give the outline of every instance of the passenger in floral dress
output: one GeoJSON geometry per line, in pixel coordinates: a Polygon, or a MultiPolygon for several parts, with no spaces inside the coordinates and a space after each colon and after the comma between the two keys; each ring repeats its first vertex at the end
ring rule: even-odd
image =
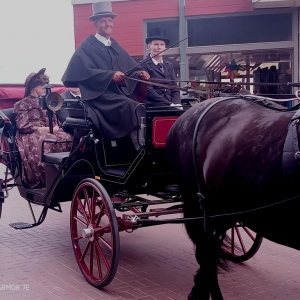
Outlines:
{"type": "MultiPolygon", "coordinates": [[[[17,128],[16,143],[18,147],[22,161],[22,180],[26,182],[32,189],[40,189],[45,188],[46,184],[45,179],[45,165],[41,160],[42,142],[46,139],[52,139],[60,141],[65,141],[72,140],[72,136],[64,131],[59,127],[56,115],[53,115],[53,134],[50,133],[47,112],[40,107],[39,102],[39,96],[45,93],[45,89],[42,87],[49,81],[49,77],[45,73],[45,68],[36,73],[31,73],[27,78],[25,82],[25,97],[14,105],[14,112],[16,115],[16,124],[17,128]]],[[[71,147],[71,143],[62,143],[54,144],[44,143],[44,153],[49,153],[70,151],[71,147]]]]}

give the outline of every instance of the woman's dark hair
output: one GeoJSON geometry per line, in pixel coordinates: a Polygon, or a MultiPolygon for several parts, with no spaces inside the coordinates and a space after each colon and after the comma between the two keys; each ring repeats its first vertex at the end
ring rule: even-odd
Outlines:
{"type": "Polygon", "coordinates": [[[38,86],[42,86],[48,83],[49,83],[49,75],[48,77],[45,73],[46,69],[44,68],[37,73],[32,73],[26,78],[25,83],[25,97],[29,96],[33,88],[37,87],[38,86]]]}

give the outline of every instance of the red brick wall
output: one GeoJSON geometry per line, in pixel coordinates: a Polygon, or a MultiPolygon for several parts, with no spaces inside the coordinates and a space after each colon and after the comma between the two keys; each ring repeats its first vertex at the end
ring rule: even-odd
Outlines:
{"type": "MultiPolygon", "coordinates": [[[[179,13],[178,0],[136,0],[132,1],[113,2],[113,11],[118,14],[114,21],[114,28],[112,37],[116,39],[132,56],[139,55],[143,55],[144,51],[143,20],[148,19],[163,18],[178,17],[179,13]]],[[[186,0],[186,15],[189,16],[193,15],[214,14],[236,12],[252,10],[251,0],[186,0]]],[[[92,15],[91,4],[84,4],[80,5],[74,5],[75,40],[76,48],[90,33],[96,33],[92,22],[88,21],[88,17],[92,15]]]]}

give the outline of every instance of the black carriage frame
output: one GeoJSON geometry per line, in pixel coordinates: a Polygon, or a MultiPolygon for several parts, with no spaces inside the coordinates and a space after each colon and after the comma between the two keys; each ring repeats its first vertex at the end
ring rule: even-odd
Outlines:
{"type": "MultiPolygon", "coordinates": [[[[119,231],[132,231],[137,228],[162,224],[162,223],[151,224],[150,217],[182,213],[182,199],[171,172],[166,155],[164,145],[159,147],[153,143],[153,121],[159,117],[172,118],[177,117],[182,113],[177,109],[169,109],[155,108],[146,110],[146,115],[138,119],[137,137],[142,146],[131,163],[127,166],[121,165],[113,166],[105,165],[105,160],[101,160],[105,155],[104,140],[87,116],[87,110],[85,104],[79,100],[65,100],[69,111],[73,117],[68,117],[64,124],[67,130],[73,130],[72,152],[65,152],[44,154],[44,143],[58,143],[58,141],[48,139],[43,142],[42,153],[42,160],[45,164],[46,170],[46,190],[32,190],[22,180],[22,162],[15,142],[16,132],[16,126],[12,108],[0,111],[0,133],[7,146],[6,150],[2,149],[0,160],[7,166],[5,180],[1,180],[0,202],[8,195],[8,189],[17,186],[21,196],[27,200],[34,220],[32,224],[20,222],[10,224],[13,228],[22,229],[34,227],[42,224],[46,217],[48,209],[62,212],[60,203],[72,200],[71,212],[78,211],[84,216],[86,223],[76,215],[71,216],[71,232],[76,259],[84,276],[88,282],[96,287],[101,288],[109,284],[113,278],[117,269],[119,252],[119,231]],[[113,237],[113,242],[111,246],[112,260],[107,268],[107,274],[100,280],[96,280],[91,274],[91,270],[82,261],[83,254],[78,252],[78,240],[83,237],[74,232],[74,220],[85,223],[86,228],[83,234],[89,241],[89,245],[94,247],[94,232],[89,222],[100,225],[95,212],[87,214],[76,199],[83,189],[93,188],[93,193],[101,194],[102,206],[106,206],[107,215],[110,219],[111,233],[113,237]],[[37,204],[43,206],[41,214],[36,220],[31,204],[37,204]],[[163,207],[147,210],[148,206],[164,204],[163,207]],[[159,199],[152,200],[139,194],[155,196],[159,199]],[[123,217],[116,217],[114,210],[121,212],[123,217]],[[11,178],[7,178],[9,169],[11,178]]],[[[259,248],[262,238],[258,235],[252,238],[254,243],[248,252],[241,256],[229,255],[233,260],[240,261],[246,260],[253,256],[259,248]]],[[[107,230],[98,229],[101,233],[107,233],[107,230]]],[[[244,227],[240,224],[234,229],[238,231],[238,227],[244,227]]],[[[186,219],[180,219],[182,223],[186,219]]]]}

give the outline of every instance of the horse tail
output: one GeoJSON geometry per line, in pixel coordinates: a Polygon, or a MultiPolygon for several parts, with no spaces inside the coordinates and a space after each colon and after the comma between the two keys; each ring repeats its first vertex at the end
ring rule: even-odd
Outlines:
{"type": "Polygon", "coordinates": [[[230,237],[226,233],[220,235],[216,234],[215,236],[208,236],[203,230],[205,237],[201,241],[202,247],[206,247],[206,254],[210,253],[210,255],[213,255],[217,268],[218,273],[222,273],[222,271],[229,272],[231,268],[230,267],[230,263],[239,264],[246,260],[243,256],[235,256],[231,254],[231,253],[234,248],[234,253],[242,253],[242,249],[234,243],[230,237]]]}

